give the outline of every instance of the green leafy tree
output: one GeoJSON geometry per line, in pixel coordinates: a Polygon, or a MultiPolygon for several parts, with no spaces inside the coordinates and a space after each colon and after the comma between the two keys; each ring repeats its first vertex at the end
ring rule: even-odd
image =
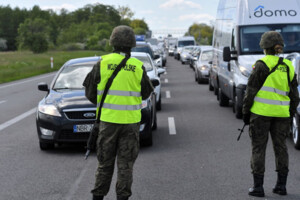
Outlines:
{"type": "Polygon", "coordinates": [[[143,20],[139,19],[135,19],[131,21],[130,25],[133,29],[140,28],[141,28],[147,31],[148,29],[149,31],[147,23],[142,19],[143,20]]]}
{"type": "Polygon", "coordinates": [[[20,24],[18,31],[19,34],[18,41],[20,49],[27,48],[34,52],[35,53],[40,53],[44,52],[48,50],[48,37],[49,29],[48,25],[46,21],[40,18],[37,18],[33,19],[27,18],[24,23],[20,24]]]}
{"type": "Polygon", "coordinates": [[[118,10],[119,14],[120,15],[122,20],[127,19],[132,19],[133,15],[134,17],[134,12],[127,6],[119,6],[117,10],[118,10]]]}
{"type": "Polygon", "coordinates": [[[211,45],[212,43],[213,28],[210,26],[206,24],[200,24],[194,23],[194,24],[190,26],[188,32],[184,35],[190,35],[194,36],[197,42],[202,45],[211,45]]]}

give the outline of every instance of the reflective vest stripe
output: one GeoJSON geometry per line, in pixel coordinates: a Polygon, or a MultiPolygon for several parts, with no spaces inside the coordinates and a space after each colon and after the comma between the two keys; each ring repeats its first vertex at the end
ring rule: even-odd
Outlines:
{"type": "MultiPolygon", "coordinates": [[[[109,90],[108,93],[108,95],[123,96],[128,96],[141,97],[141,93],[140,92],[128,91],[113,90],[109,90]]],[[[105,90],[98,90],[97,93],[98,95],[102,95],[104,91],[105,90]]]]}
{"type": "MultiPolygon", "coordinates": [[[[115,110],[127,110],[131,111],[138,110],[142,109],[142,104],[134,105],[120,105],[114,104],[104,103],[102,108],[105,108],[115,110]]],[[[100,103],[98,103],[97,105],[98,109],[100,107],[100,103]]]]}
{"type": "Polygon", "coordinates": [[[259,90],[271,92],[285,96],[288,96],[289,92],[283,91],[275,88],[264,86],[259,90]]]}
{"type": "Polygon", "coordinates": [[[254,99],[254,101],[256,101],[262,103],[274,105],[287,106],[291,105],[290,104],[290,101],[284,101],[274,100],[261,98],[256,96],[254,99]]]}

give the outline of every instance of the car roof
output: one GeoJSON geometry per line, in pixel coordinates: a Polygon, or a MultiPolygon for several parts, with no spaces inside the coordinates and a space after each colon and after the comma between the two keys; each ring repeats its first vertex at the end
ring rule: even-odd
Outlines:
{"type": "Polygon", "coordinates": [[[95,56],[93,57],[85,57],[72,59],[66,62],[65,65],[73,65],[86,63],[84,64],[93,64],[99,61],[102,58],[99,56],[95,56]]]}
{"type": "Polygon", "coordinates": [[[131,57],[139,56],[140,57],[148,57],[148,55],[151,56],[147,53],[143,52],[131,52],[131,57]]]}
{"type": "Polygon", "coordinates": [[[210,50],[214,49],[213,48],[212,46],[200,46],[201,51],[210,50]]]}

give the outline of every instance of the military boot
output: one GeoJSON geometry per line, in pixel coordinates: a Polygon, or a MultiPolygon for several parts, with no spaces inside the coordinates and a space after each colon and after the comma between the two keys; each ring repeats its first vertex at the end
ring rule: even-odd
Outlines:
{"type": "Polygon", "coordinates": [[[287,178],[287,174],[279,174],[278,172],[277,177],[277,182],[274,188],[273,189],[273,193],[275,193],[281,195],[287,195],[286,186],[287,178]]]}
{"type": "Polygon", "coordinates": [[[254,182],[254,186],[251,188],[249,188],[249,192],[248,194],[252,196],[260,197],[264,197],[265,195],[263,185],[264,177],[263,175],[253,174],[254,182]]]}
{"type": "Polygon", "coordinates": [[[121,196],[117,196],[117,200],[128,200],[128,197],[121,196]]]}
{"type": "Polygon", "coordinates": [[[103,200],[104,196],[97,196],[93,195],[93,200],[103,200]]]}

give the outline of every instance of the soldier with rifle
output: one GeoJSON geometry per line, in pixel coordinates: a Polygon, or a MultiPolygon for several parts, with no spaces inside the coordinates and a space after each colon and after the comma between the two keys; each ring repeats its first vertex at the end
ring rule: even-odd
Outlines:
{"type": "Polygon", "coordinates": [[[86,96],[92,103],[97,104],[97,122],[94,126],[94,130],[90,136],[88,143],[88,150],[92,149],[96,146],[98,165],[94,189],[91,191],[93,195],[93,200],[102,200],[109,190],[114,170],[115,160],[117,156],[117,165],[118,171],[116,187],[117,200],[127,200],[132,194],[131,188],[133,180],[133,166],[139,151],[139,130],[141,118],[141,114],[142,100],[147,99],[153,91],[153,87],[144,67],[140,60],[131,57],[131,48],[136,46],[135,36],[132,28],[125,26],[119,26],[114,28],[110,38],[110,43],[114,49],[114,53],[102,56],[100,61],[95,65],[92,70],[85,79],[84,83],[86,96]]]}
{"type": "Polygon", "coordinates": [[[273,31],[268,31],[261,36],[260,47],[264,49],[265,57],[257,61],[253,67],[254,68],[249,78],[243,105],[243,119],[245,124],[250,124],[249,131],[252,144],[252,151],[251,166],[254,182],[254,186],[250,188],[248,194],[252,196],[263,197],[265,195],[263,186],[265,167],[265,156],[268,139],[270,133],[272,139],[276,162],[277,182],[272,192],[283,196],[287,194],[286,188],[287,178],[289,170],[288,161],[288,150],[286,144],[286,139],[289,135],[290,131],[291,119],[294,115],[299,101],[299,96],[297,88],[298,84],[294,69],[291,62],[276,55],[283,53],[284,42],[280,33],[273,31]]]}

